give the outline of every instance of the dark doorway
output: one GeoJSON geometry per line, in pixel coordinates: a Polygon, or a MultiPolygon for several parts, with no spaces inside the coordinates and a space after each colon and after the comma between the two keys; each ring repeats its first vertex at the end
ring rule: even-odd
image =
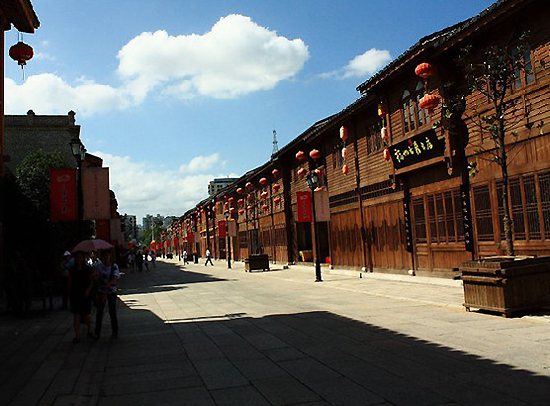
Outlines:
{"type": "Polygon", "coordinates": [[[327,259],[330,255],[330,251],[328,233],[328,222],[317,222],[317,232],[318,232],[317,236],[319,239],[319,259],[321,263],[326,263],[327,259]]]}

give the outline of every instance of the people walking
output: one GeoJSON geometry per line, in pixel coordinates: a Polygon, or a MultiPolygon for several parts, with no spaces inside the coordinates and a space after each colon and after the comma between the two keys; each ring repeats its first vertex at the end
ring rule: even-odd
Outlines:
{"type": "Polygon", "coordinates": [[[143,262],[145,266],[145,269],[148,273],[149,269],[148,260],[149,252],[147,249],[144,254],[144,258],[143,262]]]}
{"type": "Polygon", "coordinates": [[[101,331],[105,306],[107,303],[111,324],[111,338],[118,338],[118,333],[119,327],[116,309],[117,295],[117,284],[120,274],[117,264],[112,262],[111,252],[107,250],[102,252],[101,260],[96,266],[95,270],[98,281],[97,286],[97,302],[96,300],[97,309],[95,329],[95,336],[99,339],[101,331]]]}
{"type": "Polygon", "coordinates": [[[135,256],[135,263],[137,271],[141,273],[143,270],[143,256],[141,251],[138,251],[135,256]]]}
{"type": "Polygon", "coordinates": [[[71,311],[74,315],[73,320],[73,324],[75,335],[72,343],[76,343],[80,342],[81,326],[82,321],[86,324],[87,328],[88,338],[96,338],[92,331],[91,313],[92,295],[92,290],[94,286],[95,278],[93,268],[87,263],[83,252],[77,252],[74,259],[69,262],[69,292],[71,311]]]}
{"type": "Polygon", "coordinates": [[[185,249],[182,254],[182,258],[184,266],[186,264],[188,264],[187,256],[187,252],[185,249]]]}
{"type": "Polygon", "coordinates": [[[151,259],[151,261],[153,268],[156,268],[156,254],[154,250],[153,249],[150,253],[151,259]]]}
{"type": "Polygon", "coordinates": [[[212,261],[211,254],[210,250],[208,248],[206,251],[206,258],[205,265],[206,267],[209,262],[212,266],[214,265],[212,261]]]}

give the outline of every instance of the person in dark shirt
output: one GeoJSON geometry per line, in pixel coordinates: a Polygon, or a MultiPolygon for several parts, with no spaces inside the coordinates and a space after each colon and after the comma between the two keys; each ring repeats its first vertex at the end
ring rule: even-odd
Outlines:
{"type": "Polygon", "coordinates": [[[88,337],[95,338],[92,331],[91,318],[92,291],[95,283],[95,274],[93,268],[86,263],[85,257],[83,252],[77,252],[74,257],[69,263],[69,294],[71,310],[74,315],[74,326],[75,336],[72,343],[78,343],[80,340],[80,326],[83,321],[87,327],[88,337]]]}

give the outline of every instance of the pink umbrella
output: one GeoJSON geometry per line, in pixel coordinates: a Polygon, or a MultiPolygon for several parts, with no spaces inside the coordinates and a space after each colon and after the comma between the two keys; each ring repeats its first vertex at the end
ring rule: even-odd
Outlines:
{"type": "Polygon", "coordinates": [[[92,239],[88,240],[85,240],[76,245],[72,250],[73,253],[78,252],[86,252],[102,250],[113,248],[113,245],[103,240],[99,239],[92,239]]]}

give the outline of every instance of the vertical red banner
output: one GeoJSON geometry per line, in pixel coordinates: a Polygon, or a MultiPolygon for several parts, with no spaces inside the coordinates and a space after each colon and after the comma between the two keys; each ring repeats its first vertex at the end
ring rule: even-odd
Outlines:
{"type": "Polygon", "coordinates": [[[76,177],[76,170],[68,168],[60,169],[52,169],[50,171],[50,216],[52,222],[67,221],[77,221],[77,200],[76,177]]]}
{"type": "Polygon", "coordinates": [[[110,234],[110,221],[108,220],[96,220],[96,237],[103,240],[107,241],[111,241],[110,234]]]}
{"type": "Polygon", "coordinates": [[[109,168],[103,168],[91,167],[82,169],[83,192],[84,200],[84,218],[96,220],[103,219],[107,219],[111,218],[110,207],[109,178],[109,168]]]}
{"type": "Polygon", "coordinates": [[[190,242],[190,244],[194,243],[194,235],[192,231],[188,231],[187,236],[187,240],[189,244],[190,242]]]}
{"type": "Polygon", "coordinates": [[[226,222],[224,221],[220,221],[218,222],[219,238],[226,238],[226,222]]]}
{"type": "Polygon", "coordinates": [[[297,192],[297,207],[298,211],[297,220],[299,222],[313,222],[311,199],[311,192],[297,192]]]}

